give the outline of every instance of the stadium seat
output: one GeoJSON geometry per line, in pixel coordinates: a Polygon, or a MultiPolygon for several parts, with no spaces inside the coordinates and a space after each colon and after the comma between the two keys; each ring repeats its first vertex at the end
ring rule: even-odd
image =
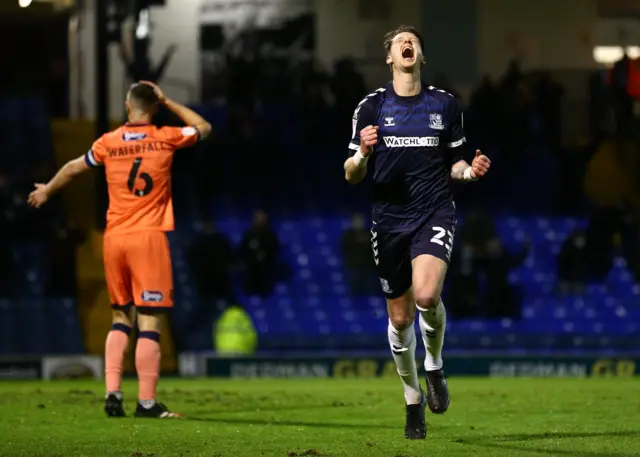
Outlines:
{"type": "MultiPolygon", "coordinates": [[[[638,326],[630,321],[640,322],[640,306],[633,306],[623,298],[640,295],[640,289],[622,259],[616,259],[606,284],[591,284],[583,295],[559,296],[556,291],[555,259],[564,240],[576,227],[584,227],[585,220],[565,217],[509,217],[497,219],[497,227],[507,249],[518,251],[526,239],[531,240],[531,252],[522,266],[511,273],[510,282],[524,290],[525,296],[522,306],[522,318],[518,321],[506,319],[491,321],[476,319],[450,322],[447,340],[450,349],[514,349],[551,348],[571,350],[582,350],[595,347],[605,340],[609,346],[630,346],[621,334],[630,335],[638,326]]],[[[316,349],[356,348],[359,343],[373,349],[386,349],[386,305],[381,295],[369,297],[351,297],[348,292],[340,251],[340,236],[349,225],[349,218],[329,216],[325,217],[272,219],[275,228],[282,241],[283,258],[295,267],[291,282],[277,284],[272,296],[265,298],[249,297],[239,293],[240,301],[249,311],[258,329],[261,349],[291,348],[316,349]]],[[[250,211],[239,212],[217,221],[217,228],[238,239],[244,228],[250,226],[250,211]]],[[[211,322],[202,326],[202,335],[189,338],[190,349],[198,349],[197,344],[211,345],[211,322]]],[[[189,277],[184,260],[175,262],[176,275],[189,277]]],[[[177,294],[187,287],[188,281],[177,281],[177,294]]],[[[173,243],[175,249],[182,249],[179,243],[173,243]]],[[[183,252],[175,258],[184,259],[183,252]]]]}

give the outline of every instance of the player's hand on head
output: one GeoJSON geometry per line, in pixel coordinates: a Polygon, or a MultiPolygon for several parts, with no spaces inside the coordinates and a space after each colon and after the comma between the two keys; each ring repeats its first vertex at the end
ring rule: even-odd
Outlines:
{"type": "Polygon", "coordinates": [[[378,131],[379,127],[370,125],[361,130],[360,135],[360,148],[362,155],[366,157],[372,153],[374,147],[378,142],[378,131]]]}
{"type": "Polygon", "coordinates": [[[28,204],[35,208],[40,208],[43,204],[47,202],[48,196],[46,190],[46,185],[37,183],[33,186],[35,186],[35,190],[30,193],[28,197],[28,204]]]}
{"type": "Polygon", "coordinates": [[[140,83],[151,86],[154,90],[154,91],[160,102],[165,102],[166,98],[161,88],[156,84],[150,81],[142,80],[141,79],[140,83]]]}
{"type": "Polygon", "coordinates": [[[479,150],[476,150],[475,156],[472,162],[471,167],[471,173],[473,178],[475,179],[483,177],[488,171],[491,165],[490,159],[479,150]]]}

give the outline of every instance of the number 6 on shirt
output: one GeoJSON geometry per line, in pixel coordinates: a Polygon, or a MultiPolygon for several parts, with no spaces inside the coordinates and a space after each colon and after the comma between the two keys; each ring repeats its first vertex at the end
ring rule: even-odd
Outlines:
{"type": "Polygon", "coordinates": [[[142,197],[148,195],[152,191],[153,187],[153,180],[149,174],[145,172],[138,174],[143,159],[139,157],[134,160],[134,161],[129,174],[127,184],[128,188],[135,196],[142,197]],[[137,189],[135,186],[135,182],[137,178],[142,179],[145,183],[144,189],[137,189]]]}

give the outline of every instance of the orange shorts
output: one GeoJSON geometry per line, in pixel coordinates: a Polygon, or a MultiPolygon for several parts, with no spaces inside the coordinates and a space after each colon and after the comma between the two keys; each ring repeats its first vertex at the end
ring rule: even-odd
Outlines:
{"type": "Polygon", "coordinates": [[[115,309],[128,307],[134,305],[140,310],[156,311],[173,308],[173,282],[170,250],[166,233],[158,231],[146,231],[127,234],[110,236],[104,239],[103,253],[106,283],[111,302],[111,306],[115,309]]]}

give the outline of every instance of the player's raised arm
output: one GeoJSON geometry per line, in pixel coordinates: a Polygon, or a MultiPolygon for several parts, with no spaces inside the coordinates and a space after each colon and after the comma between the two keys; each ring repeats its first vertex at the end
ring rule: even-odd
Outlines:
{"type": "Polygon", "coordinates": [[[146,84],[153,87],[160,103],[164,104],[167,108],[175,114],[188,126],[194,127],[198,132],[201,139],[203,139],[210,135],[212,128],[211,124],[196,112],[185,106],[166,97],[158,85],[148,81],[141,81],[141,83],[146,84]]]}
{"type": "Polygon", "coordinates": [[[106,152],[102,137],[94,142],[90,150],[84,155],[70,161],[65,164],[47,184],[35,183],[35,190],[31,192],[28,198],[28,203],[33,207],[38,208],[48,201],[51,196],[69,183],[77,175],[91,168],[102,166],[106,152]]]}
{"type": "Polygon", "coordinates": [[[89,169],[89,166],[86,161],[85,156],[81,156],[66,163],[47,184],[35,183],[35,190],[30,193],[28,197],[28,204],[36,208],[40,208],[43,204],[47,202],[51,195],[52,195],[68,184],[77,175],[89,169]]]}
{"type": "Polygon", "coordinates": [[[373,154],[375,145],[378,143],[378,131],[379,127],[375,124],[375,111],[368,96],[359,105],[354,112],[352,137],[349,147],[350,157],[344,162],[345,179],[351,184],[355,185],[362,181],[366,175],[368,158],[373,154]]]}

